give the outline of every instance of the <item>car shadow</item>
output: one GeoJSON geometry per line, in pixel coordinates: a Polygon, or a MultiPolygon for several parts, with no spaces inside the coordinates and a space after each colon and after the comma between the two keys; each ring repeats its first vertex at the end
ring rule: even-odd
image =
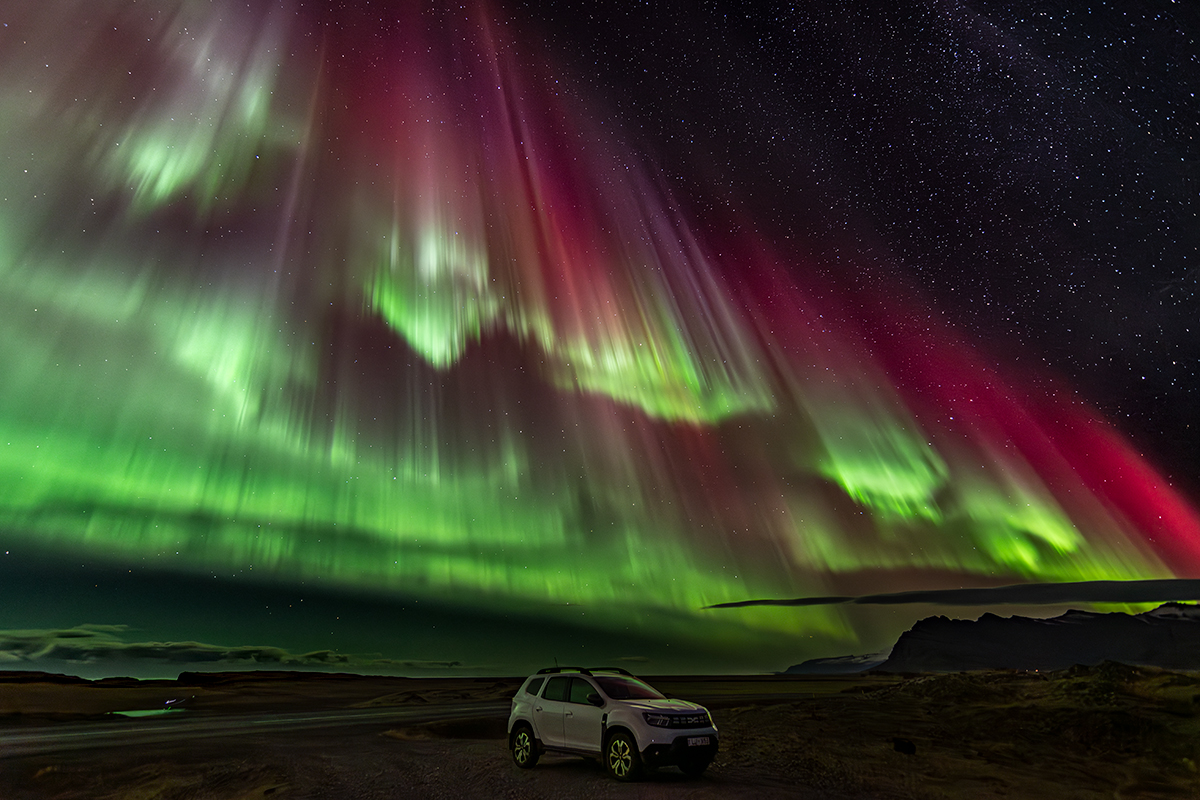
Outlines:
{"type": "MultiPolygon", "coordinates": [[[[543,754],[534,770],[554,770],[561,774],[577,774],[581,776],[602,776],[617,783],[615,779],[610,778],[599,758],[553,754],[543,754]]],[[[704,780],[703,776],[697,778],[689,777],[674,767],[661,767],[653,770],[645,770],[642,776],[633,783],[640,784],[695,784],[704,780]]]]}

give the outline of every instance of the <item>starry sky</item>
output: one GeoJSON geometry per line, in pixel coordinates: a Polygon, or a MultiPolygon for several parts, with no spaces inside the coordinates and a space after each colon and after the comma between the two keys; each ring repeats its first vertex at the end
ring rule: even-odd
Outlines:
{"type": "MultiPolygon", "coordinates": [[[[303,668],[410,674],[509,674],[552,662],[614,663],[651,673],[778,670],[809,657],[882,650],[916,620],[954,605],[943,592],[1066,583],[1114,608],[1113,590],[1088,594],[1092,582],[1200,578],[1197,370],[1198,11],[1183,3],[630,3],[17,0],[0,11],[0,552],[0,667],[155,677],[193,668],[303,668]],[[907,603],[744,605],[750,599],[870,596],[915,592],[907,603]]],[[[1021,592],[996,607],[1050,616],[1065,607],[1021,592]]]]}

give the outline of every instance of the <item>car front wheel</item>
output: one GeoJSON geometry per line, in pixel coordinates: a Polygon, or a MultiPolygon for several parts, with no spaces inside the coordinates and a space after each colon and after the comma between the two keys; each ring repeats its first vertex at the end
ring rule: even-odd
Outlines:
{"type": "Polygon", "coordinates": [[[617,731],[609,738],[605,753],[605,763],[609,773],[619,781],[629,781],[637,779],[642,771],[642,762],[636,746],[636,742],[631,735],[623,731],[617,731]]]}
{"type": "Polygon", "coordinates": [[[534,767],[539,759],[539,754],[532,730],[528,725],[521,724],[514,729],[511,740],[511,748],[513,759],[518,767],[526,769],[534,767]]]}
{"type": "Polygon", "coordinates": [[[711,762],[711,758],[694,758],[683,761],[679,765],[680,770],[686,775],[692,778],[698,778],[707,768],[711,762]]]}

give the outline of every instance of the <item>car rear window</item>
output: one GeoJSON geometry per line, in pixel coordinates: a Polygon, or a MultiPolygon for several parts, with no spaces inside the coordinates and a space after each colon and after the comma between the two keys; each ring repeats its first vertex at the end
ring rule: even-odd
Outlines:
{"type": "Polygon", "coordinates": [[[544,678],[539,677],[530,680],[525,689],[525,693],[536,696],[545,680],[544,678]]]}
{"type": "Polygon", "coordinates": [[[547,700],[565,701],[567,696],[568,689],[569,677],[555,677],[550,679],[543,694],[543,698],[547,700]]]}

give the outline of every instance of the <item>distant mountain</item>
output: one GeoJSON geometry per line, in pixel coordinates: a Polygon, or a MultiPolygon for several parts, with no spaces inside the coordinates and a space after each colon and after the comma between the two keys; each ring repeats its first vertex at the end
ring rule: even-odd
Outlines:
{"type": "Polygon", "coordinates": [[[926,618],[900,636],[889,657],[875,669],[891,672],[952,672],[983,669],[1055,670],[1078,664],[1093,666],[1108,661],[1178,670],[1200,670],[1200,606],[1170,602],[1154,610],[1137,615],[1072,611],[1051,619],[1035,619],[1017,616],[1004,618],[988,613],[976,621],[949,619],[943,616],[926,618]]]}
{"type": "Polygon", "coordinates": [[[1052,619],[1036,619],[1017,616],[1005,618],[989,613],[976,620],[953,620],[942,616],[926,618],[901,636],[890,652],[812,659],[788,668],[783,674],[806,675],[838,675],[876,670],[890,672],[952,672],[989,669],[1058,670],[1078,664],[1094,666],[1108,660],[1131,665],[1155,666],[1175,670],[1200,670],[1200,605],[1169,603],[1142,614],[1098,613],[1074,610],[1052,619]]]}
{"type": "Polygon", "coordinates": [[[812,659],[790,667],[783,674],[796,674],[825,675],[848,674],[864,672],[878,667],[886,661],[888,654],[886,651],[881,653],[812,659]]]}

